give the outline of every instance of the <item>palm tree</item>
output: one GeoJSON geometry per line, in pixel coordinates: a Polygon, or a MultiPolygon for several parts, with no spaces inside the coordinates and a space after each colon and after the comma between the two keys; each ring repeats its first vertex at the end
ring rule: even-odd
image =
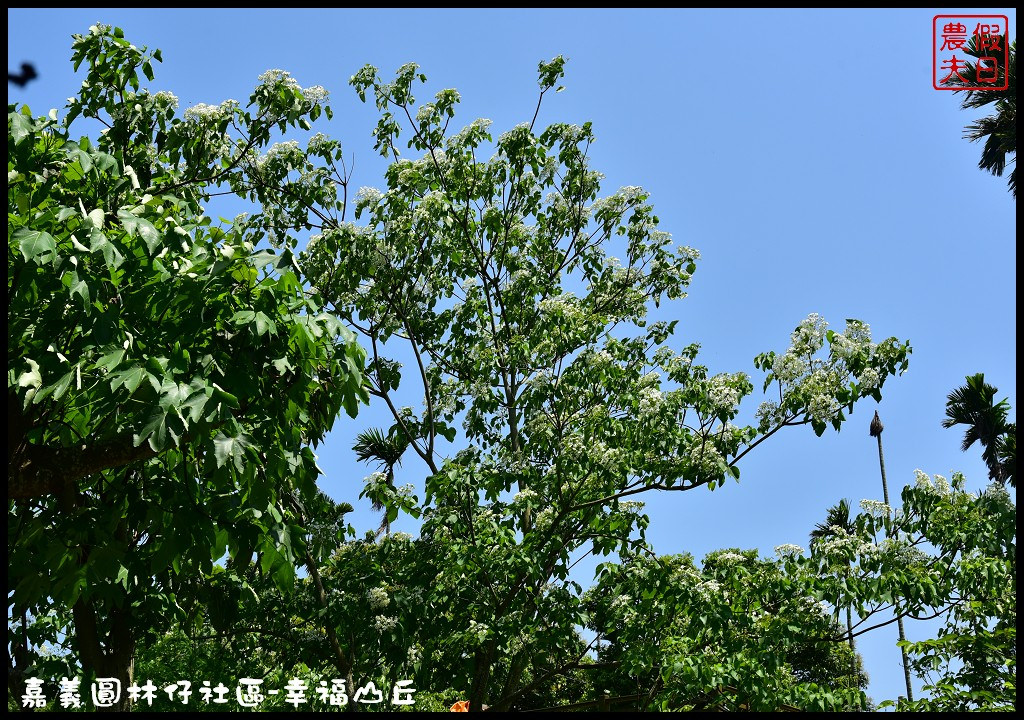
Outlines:
{"type": "MultiPolygon", "coordinates": [[[[876,410],[869,429],[871,436],[877,438],[879,460],[883,491],[883,502],[890,507],[882,442],[881,437],[884,427],[876,410]]],[[[907,701],[913,702],[913,697],[909,658],[905,647],[901,646],[901,650],[907,693],[907,701]]],[[[901,643],[906,641],[903,619],[896,607],[899,639],[901,643]]],[[[888,537],[888,528],[886,533],[888,537]]]]}
{"type": "MultiPolygon", "coordinates": [[[[842,499],[839,503],[829,508],[824,522],[816,524],[815,528],[810,534],[810,546],[813,554],[815,541],[835,536],[841,532],[845,534],[851,534],[855,529],[850,517],[850,500],[842,499]]],[[[846,607],[846,620],[851,657],[851,688],[858,686],[856,663],[856,655],[855,644],[852,631],[852,609],[848,603],[846,607]]],[[[845,571],[849,572],[849,562],[845,571]]]]}
{"type": "Polygon", "coordinates": [[[1008,481],[1015,488],[1015,423],[1007,421],[1010,405],[1006,399],[994,403],[997,388],[984,382],[983,372],[966,378],[966,384],[949,393],[946,408],[946,416],[941,425],[947,429],[957,425],[967,425],[961,449],[966,452],[976,441],[983,445],[982,458],[988,467],[990,479],[1003,483],[1008,481]]]}
{"type": "MultiPolygon", "coordinates": [[[[394,489],[394,467],[401,464],[401,458],[410,443],[404,434],[392,432],[386,435],[380,428],[371,428],[357,435],[353,449],[356,453],[358,460],[365,462],[375,462],[378,468],[384,470],[386,474],[386,483],[389,488],[394,489]]],[[[371,497],[371,506],[376,511],[385,511],[377,533],[384,532],[390,535],[390,523],[387,510],[381,501],[375,497],[371,497]]]]}
{"type": "MultiPolygon", "coordinates": [[[[999,88],[1008,80],[1008,88],[1004,90],[989,90],[965,89],[983,87],[985,83],[979,81],[978,65],[968,62],[964,70],[943,82],[947,85],[965,87],[955,93],[966,92],[961,104],[962,109],[976,109],[995,103],[995,114],[984,117],[966,127],[964,137],[972,141],[985,140],[979,167],[999,177],[1004,174],[1007,153],[1016,153],[1016,123],[1015,118],[1016,96],[1015,65],[1015,41],[1007,45],[1008,37],[1004,34],[999,40],[998,47],[979,48],[978,37],[974,36],[962,50],[968,55],[977,58],[994,58],[997,64],[997,80],[992,84],[999,88]],[[1006,71],[1006,55],[1009,51],[1008,78],[1006,71]]],[[[1008,183],[1012,196],[1016,199],[1015,166],[1010,175],[1008,183]]],[[[1015,156],[1010,162],[1015,164],[1015,156]]]]}

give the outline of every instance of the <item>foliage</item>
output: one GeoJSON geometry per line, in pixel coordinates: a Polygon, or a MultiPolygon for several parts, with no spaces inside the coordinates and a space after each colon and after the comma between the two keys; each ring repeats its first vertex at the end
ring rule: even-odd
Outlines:
{"type": "Polygon", "coordinates": [[[1008,420],[1010,407],[1006,399],[994,403],[997,388],[985,383],[983,373],[966,377],[966,383],[949,394],[946,407],[946,417],[941,424],[947,429],[958,425],[967,425],[961,449],[966,452],[976,441],[983,447],[982,457],[989,469],[989,476],[992,480],[1009,483],[1015,488],[1015,423],[1008,420]]]}
{"type": "Polygon", "coordinates": [[[916,669],[931,678],[925,689],[933,692],[933,697],[907,704],[907,709],[992,709],[1012,707],[1015,701],[1015,507],[1004,487],[995,483],[979,496],[963,490],[964,476],[955,474],[951,483],[943,477],[917,471],[917,486],[903,488],[901,508],[895,509],[873,500],[862,501],[863,512],[852,519],[852,529],[834,527],[831,535],[815,540],[810,558],[790,558],[787,571],[825,598],[835,598],[836,607],[853,606],[858,619],[852,626],[854,637],[895,622],[900,617],[912,620],[942,617],[944,624],[936,639],[906,644],[916,669]],[[884,529],[886,537],[878,542],[877,534],[884,529]]]}
{"type": "MultiPolygon", "coordinates": [[[[418,709],[443,710],[460,700],[500,710],[607,704],[614,693],[646,709],[837,710],[867,706],[865,676],[852,638],[901,618],[944,618],[937,638],[907,645],[918,671],[928,675],[932,695],[907,709],[1004,709],[1015,705],[1015,507],[1000,484],[977,496],[922,473],[897,510],[870,500],[854,518],[842,504],[813,533],[810,554],[782,545],[774,559],[734,548],[710,553],[699,567],[689,555],[657,557],[644,539],[648,520],[636,495],[722,487],[748,452],[789,426],[839,430],[860,399],[880,400],[883,382],[906,369],[910,346],[893,338],[874,342],[867,324],[850,319],[839,332],[814,313],[795,327],[786,350],[756,356],[768,392],[753,425],[734,425],[755,382],[744,372],[713,374],[699,362],[697,345],[674,345],[675,322],[649,322],[651,306],[684,296],[700,255],[661,232],[647,192],[635,186],[602,196],[602,176],[589,166],[590,124],[536,127],[543,100],[563,76],[563,58],[539,64],[540,97],[530,120],[494,138],[483,119],[450,133],[459,93],[446,89],[419,106],[412,95],[423,74],[408,64],[388,83],[369,65],[351,79],[359,95],[378,106],[377,149],[391,160],[384,192],[364,187],[353,201],[357,224],[346,219],[349,177],[337,142],[322,135],[270,144],[274,135],[308,129],[326,107],[326,90],[301,87],[283,70],[265,72],[245,108],[233,101],[177,112],[173,95],[141,89],[159,55],[132,47],[117,31],[99,25],[75,40],[75,59],[89,74],[64,123],[9,109],[9,566],[9,648],[17,677],[100,673],[160,680],[264,678],[268,684],[414,680],[418,709]],[[367,396],[389,408],[394,424],[359,435],[354,457],[377,466],[362,490],[391,523],[401,512],[423,520],[420,535],[356,533],[345,520],[352,507],[319,493],[313,450],[343,408],[352,414],[367,396]],[[259,211],[216,225],[202,208],[218,191],[244,197],[259,211]],[[423,461],[424,490],[394,486],[394,467],[410,456],[423,461]],[[594,586],[585,591],[570,571],[588,554],[606,556],[594,586]],[[71,139],[69,123],[79,116],[107,126],[96,141],[71,139]],[[398,399],[422,393],[423,403],[405,408],[398,399]],[[315,232],[302,254],[298,236],[315,232]]],[[[991,392],[979,407],[969,396],[950,406],[1000,462],[1013,457],[1015,431],[991,392]],[[978,429],[980,417],[1002,419],[1002,446],[978,429]]],[[[291,709],[279,696],[260,708],[291,709]]]]}
{"type": "Polygon", "coordinates": [[[840,710],[862,701],[860,691],[867,681],[832,615],[814,597],[785,575],[781,562],[759,558],[756,551],[723,550],[709,554],[698,569],[689,555],[657,557],[635,555],[618,564],[603,564],[596,586],[588,592],[592,627],[611,642],[600,654],[599,659],[616,667],[599,687],[607,687],[617,676],[628,675],[629,680],[619,680],[618,690],[630,689],[646,697],[645,706],[662,710],[699,710],[719,707],[774,711],[790,707],[840,710]],[[857,668],[856,687],[850,688],[851,658],[857,668]]]}
{"type": "MultiPolygon", "coordinates": [[[[646,322],[649,307],[682,296],[696,267],[697,250],[671,244],[641,187],[628,187],[601,198],[601,175],[589,167],[587,154],[594,137],[591,126],[557,123],[536,131],[540,102],[531,120],[493,138],[484,119],[449,133],[459,95],[442,89],[432,101],[416,106],[413,86],[426,78],[410,63],[388,83],[369,65],[351,79],[361,98],[372,98],[381,112],[375,135],[379,153],[392,159],[385,191],[362,188],[355,212],[366,224],[322,224],[301,260],[337,315],[364,338],[372,353],[366,371],[372,394],[391,409],[394,426],[428,468],[424,499],[414,499],[424,520],[421,537],[438,547],[437,565],[448,569],[430,588],[437,648],[457,641],[472,654],[456,682],[464,684],[476,710],[486,702],[501,710],[514,706],[529,689],[522,679],[532,658],[543,657],[569,669],[581,661],[574,628],[582,624],[581,589],[568,575],[581,553],[606,554],[642,545],[646,518],[626,496],[647,492],[715,488],[740,475],[737,463],[749,450],[787,425],[811,424],[819,434],[831,423],[837,430],[858,398],[879,396],[883,380],[905,368],[909,346],[892,338],[875,344],[865,324],[850,320],[843,334],[827,330],[824,320],[813,314],[796,329],[788,352],[763,354],[756,363],[778,387],[779,401],[762,405],[758,427],[734,427],[741,399],[753,389],[746,373],[711,374],[697,362],[696,344],[675,351],[667,344],[676,322],[646,322]],[[412,380],[425,399],[419,408],[401,407],[395,397],[412,380]],[[461,450],[449,458],[441,455],[439,438],[454,442],[462,423],[461,450]],[[405,158],[399,139],[407,131],[414,158],[405,158]]],[[[539,64],[540,100],[563,76],[563,57],[539,64]]]]}
{"type": "MultiPolygon", "coordinates": [[[[995,82],[990,83],[997,87],[1008,84],[1007,90],[966,89],[954,91],[966,93],[961,102],[962,109],[977,109],[995,103],[995,113],[980,119],[966,127],[964,137],[972,141],[985,140],[978,167],[1000,178],[1003,174],[1007,163],[1006,156],[1011,152],[1015,156],[1009,161],[1015,165],[1016,141],[1016,75],[1015,70],[1016,60],[1015,41],[1010,42],[1007,34],[986,39],[997,41],[996,47],[979,47],[979,36],[974,35],[963,49],[967,55],[979,59],[977,64],[968,61],[959,75],[948,78],[944,84],[967,88],[985,88],[985,83],[979,77],[991,77],[991,72],[995,70],[995,82]]],[[[1008,187],[1016,200],[1016,166],[1009,175],[1008,187]]]]}
{"type": "MultiPolygon", "coordinates": [[[[279,181],[253,161],[276,128],[307,127],[324,109],[322,88],[301,88],[287,74],[269,73],[242,109],[236,102],[191,108],[179,119],[173,94],[143,89],[140,74],[151,80],[159,55],[128,44],[120,30],[98,25],[74,39],[73,64],[87,68],[80,96],[70,99],[66,119],[33,117],[27,107],[9,106],[8,400],[9,596],[12,617],[33,617],[27,643],[20,643],[17,673],[31,672],[29,647],[70,637],[85,671],[126,677],[134,644],[181,614],[183,602],[226,552],[244,567],[256,553],[261,567],[283,586],[291,584],[302,534],[282,501],[287,495],[310,496],[318,474],[311,446],[321,441],[343,407],[352,415],[365,397],[361,373],[365,355],[351,334],[304,289],[300,268],[280,226],[278,249],[256,248],[269,215],[218,226],[203,212],[218,183],[258,198],[260,182],[279,181]],[[71,138],[71,123],[79,116],[104,127],[97,140],[71,138]]],[[[335,158],[323,145],[317,151],[295,151],[304,163],[335,158]]],[[[322,188],[303,190],[302,203],[329,196],[322,188]]]]}

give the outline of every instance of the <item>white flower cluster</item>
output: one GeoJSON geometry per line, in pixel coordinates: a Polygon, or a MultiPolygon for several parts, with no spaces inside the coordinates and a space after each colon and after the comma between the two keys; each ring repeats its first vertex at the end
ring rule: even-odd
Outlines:
{"type": "Polygon", "coordinates": [[[740,396],[740,390],[732,386],[741,374],[725,374],[717,375],[709,380],[708,401],[716,412],[734,409],[739,402],[740,396]]]}
{"type": "Polygon", "coordinates": [[[383,587],[376,587],[370,589],[366,594],[369,605],[373,609],[381,609],[390,604],[390,598],[387,590],[383,587]]]}
{"type": "Polygon", "coordinates": [[[571,293],[564,293],[557,296],[548,298],[541,300],[538,306],[541,312],[548,315],[552,315],[564,318],[568,320],[578,317],[580,313],[575,296],[571,293]]]}
{"type": "Polygon", "coordinates": [[[323,86],[317,85],[316,85],[303,89],[303,94],[307,102],[308,102],[312,105],[319,105],[329,97],[329,93],[323,86]]]}
{"type": "Polygon", "coordinates": [[[633,603],[633,598],[627,594],[623,594],[617,596],[612,602],[610,606],[611,610],[616,610],[630,607],[633,603]]]}
{"type": "Polygon", "coordinates": [[[409,662],[414,664],[419,662],[422,658],[422,650],[418,645],[414,644],[407,649],[407,657],[409,662]]]}
{"type": "Polygon", "coordinates": [[[470,138],[487,132],[492,123],[491,119],[479,118],[449,137],[446,144],[449,149],[455,149],[463,147],[469,142],[470,138]]]}
{"type": "Polygon", "coordinates": [[[416,114],[416,121],[421,124],[425,123],[433,117],[436,111],[436,104],[427,102],[419,107],[416,114]]]}
{"type": "Polygon", "coordinates": [[[948,495],[951,491],[948,481],[944,476],[937,474],[933,476],[934,479],[929,478],[928,474],[919,469],[914,471],[917,488],[940,495],[948,495]]]}
{"type": "Polygon", "coordinates": [[[773,363],[772,370],[778,379],[785,383],[791,383],[795,381],[805,373],[808,369],[808,363],[791,350],[776,357],[773,363]]]}
{"type": "Polygon", "coordinates": [[[179,100],[177,96],[168,91],[158,91],[154,96],[155,101],[160,105],[164,106],[168,106],[175,109],[179,106],[179,100]]]}
{"type": "Polygon", "coordinates": [[[867,514],[877,518],[881,518],[890,517],[892,513],[891,507],[883,502],[870,499],[862,499],[860,502],[861,509],[867,514]]]}
{"type": "Polygon", "coordinates": [[[479,623],[474,620],[470,620],[468,629],[467,630],[468,634],[475,637],[476,642],[482,644],[486,639],[490,629],[486,623],[479,623]]]}
{"type": "Polygon", "coordinates": [[[523,122],[516,125],[512,128],[500,134],[497,142],[499,146],[504,146],[520,136],[529,135],[529,124],[524,122],[523,122]]]}
{"type": "Polygon", "coordinates": [[[663,403],[663,394],[657,389],[653,387],[647,387],[639,392],[639,411],[642,416],[650,416],[656,414],[661,410],[663,403]]]}
{"type": "Polygon", "coordinates": [[[391,630],[397,626],[399,620],[395,617],[390,617],[382,615],[379,615],[374,618],[373,625],[378,632],[386,632],[391,630]]]}
{"type": "Polygon", "coordinates": [[[858,320],[848,320],[844,333],[834,335],[831,344],[831,354],[848,361],[862,351],[870,353],[875,350],[875,346],[871,341],[870,326],[858,320]]]}
{"type": "Polygon", "coordinates": [[[534,490],[527,488],[519,491],[513,498],[513,503],[517,505],[522,505],[536,500],[539,496],[534,490]]]}
{"type": "Polygon", "coordinates": [[[695,587],[700,597],[706,600],[712,598],[712,596],[717,595],[721,593],[721,587],[719,583],[712,579],[708,579],[701,582],[695,587]]]}
{"type": "Polygon", "coordinates": [[[220,118],[222,109],[218,106],[200,103],[185,110],[183,118],[187,121],[193,121],[216,120],[220,118]]]}
{"type": "Polygon", "coordinates": [[[807,414],[813,419],[823,422],[828,422],[834,419],[842,408],[836,399],[822,392],[820,392],[811,396],[807,403],[807,414]]]}
{"type": "Polygon", "coordinates": [[[618,466],[621,460],[621,450],[607,446],[607,444],[600,441],[594,441],[592,448],[592,457],[595,462],[606,470],[614,471],[618,466]]]}
{"type": "Polygon", "coordinates": [[[775,546],[774,551],[780,557],[798,556],[803,554],[804,550],[801,546],[787,543],[775,546]]]}
{"type": "Polygon", "coordinates": [[[928,557],[924,552],[902,540],[898,538],[892,537],[883,540],[880,547],[880,551],[884,553],[897,562],[907,565],[912,565],[921,563],[926,561],[928,557]]]}
{"type": "Polygon", "coordinates": [[[289,72],[278,69],[270,69],[259,75],[258,79],[262,85],[275,85],[279,83],[283,83],[291,89],[296,89],[300,87],[297,81],[293,78],[289,72]]]}
{"type": "Polygon", "coordinates": [[[297,141],[291,140],[276,143],[268,149],[267,153],[259,158],[256,163],[258,169],[279,172],[287,172],[300,166],[304,159],[304,155],[297,141]]]}
{"type": "Polygon", "coordinates": [[[858,380],[864,389],[872,389],[876,388],[880,385],[881,379],[879,374],[875,369],[868,367],[863,370],[858,378],[858,380]]]}
{"type": "Polygon", "coordinates": [[[875,558],[881,552],[879,547],[874,543],[849,532],[839,526],[829,526],[830,535],[812,541],[816,552],[821,556],[845,564],[852,557],[859,557],[863,559],[875,558]]]}
{"type": "Polygon", "coordinates": [[[703,440],[698,437],[694,441],[689,453],[689,458],[694,475],[699,476],[709,475],[716,476],[720,473],[724,459],[713,442],[703,440]]]}
{"type": "Polygon", "coordinates": [[[330,138],[322,133],[318,132],[310,138],[307,144],[308,151],[311,153],[319,153],[324,147],[324,146],[330,142],[330,138]]]}
{"type": "Polygon", "coordinates": [[[555,511],[553,507],[548,507],[537,514],[535,521],[535,528],[538,530],[542,530],[550,526],[555,517],[555,511]]]}
{"type": "Polygon", "coordinates": [[[593,353],[592,356],[591,363],[595,366],[607,367],[614,363],[614,357],[606,350],[602,349],[593,353]]]}
{"type": "Polygon", "coordinates": [[[357,202],[362,205],[375,206],[383,197],[381,191],[376,188],[367,186],[360,187],[356,195],[357,202]]]}
{"type": "Polygon", "coordinates": [[[798,325],[791,335],[792,347],[793,352],[799,356],[811,356],[822,347],[827,326],[827,322],[817,313],[812,313],[798,325]]]}
{"type": "Polygon", "coordinates": [[[403,543],[412,542],[412,536],[408,533],[398,531],[400,532],[392,532],[388,538],[391,542],[403,543]]]}
{"type": "Polygon", "coordinates": [[[844,335],[852,341],[859,344],[863,344],[870,343],[871,339],[871,332],[868,324],[856,319],[848,319],[846,325],[844,335]]]}
{"type": "Polygon", "coordinates": [[[769,401],[765,401],[760,404],[755,414],[763,430],[781,423],[784,418],[784,413],[777,403],[769,401]]]}
{"type": "Polygon", "coordinates": [[[719,553],[716,557],[720,562],[724,562],[729,563],[736,561],[743,561],[746,559],[744,556],[730,551],[730,552],[719,553]]]}

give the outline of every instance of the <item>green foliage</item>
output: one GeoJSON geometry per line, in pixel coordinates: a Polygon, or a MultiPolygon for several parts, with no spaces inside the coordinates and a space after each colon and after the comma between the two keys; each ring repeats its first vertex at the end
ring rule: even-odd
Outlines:
{"type": "MultiPolygon", "coordinates": [[[[302,89],[285,74],[266,76],[244,109],[234,102],[190,109],[179,119],[173,94],[145,90],[138,75],[152,79],[155,54],[130,45],[119,30],[96,25],[74,39],[74,64],[87,67],[81,93],[70,101],[66,118],[34,118],[27,107],[9,106],[8,400],[9,600],[15,617],[28,613],[32,647],[68,633],[84,669],[123,676],[135,642],[181,616],[184,602],[226,553],[242,567],[256,554],[260,568],[284,587],[291,585],[303,537],[282,500],[288,495],[311,496],[318,472],[311,446],[321,441],[343,408],[352,414],[366,397],[361,374],[365,355],[353,336],[308,293],[284,225],[272,208],[247,221],[217,225],[202,209],[220,183],[236,191],[282,180],[254,160],[275,128],[305,127],[323,111],[321,89],[302,89]],[[97,139],[71,139],[71,122],[81,116],[105,126],[97,139]],[[276,249],[254,247],[271,224],[277,233],[276,249]]],[[[316,188],[299,197],[302,203],[329,195],[316,188]]]]}
{"type": "MultiPolygon", "coordinates": [[[[968,89],[954,91],[965,93],[960,105],[964,110],[980,108],[995,104],[995,113],[979,119],[966,127],[964,137],[972,141],[985,140],[979,164],[979,168],[999,177],[1003,175],[1007,162],[1007,153],[1015,155],[1009,162],[1015,165],[1016,141],[1016,42],[1009,42],[1008,34],[988,39],[997,41],[997,47],[979,47],[979,36],[972,36],[963,50],[968,56],[980,59],[977,64],[968,61],[958,75],[953,75],[944,82],[948,85],[967,88],[983,88],[987,85],[980,78],[992,79],[992,74],[995,70],[995,81],[987,84],[997,87],[1007,86],[1006,90],[968,89]]],[[[1009,175],[1008,188],[1016,200],[1016,166],[1009,175]]]]}
{"type": "MultiPolygon", "coordinates": [[[[755,382],[744,372],[713,374],[698,362],[698,346],[674,344],[675,322],[648,322],[650,307],[684,296],[700,254],[663,233],[646,190],[630,186],[607,195],[588,159],[591,124],[536,127],[542,100],[564,76],[564,57],[538,64],[539,99],[531,120],[495,137],[484,120],[449,132],[460,96],[450,89],[417,106],[413,91],[426,77],[411,63],[386,83],[370,65],[351,78],[357,94],[379,108],[376,148],[391,160],[384,192],[365,187],[354,201],[356,224],[346,219],[349,180],[338,143],[318,133],[305,144],[271,139],[331,114],[323,87],[303,88],[283,70],[265,72],[246,104],[197,105],[178,117],[174,95],[144,88],[160,55],[130,45],[119,30],[97,26],[75,39],[74,60],[88,75],[64,122],[9,107],[9,644],[13,698],[23,676],[129,675],[133,657],[140,677],[236,682],[239,677],[348,683],[414,681],[418,710],[445,710],[460,699],[501,711],[573,704],[654,709],[839,710],[870,706],[853,638],[898,617],[945,619],[939,636],[906,647],[932,691],[910,709],[1004,709],[1015,705],[1015,507],[1000,485],[976,497],[922,473],[897,510],[869,501],[855,517],[844,500],[812,534],[811,553],[780,545],[777,560],[734,549],[711,553],[698,568],[689,555],[657,557],[644,539],[649,520],[633,495],[721,487],[751,450],[787,426],[840,429],[855,406],[908,367],[909,344],[893,338],[873,342],[868,325],[851,318],[840,332],[812,314],[794,329],[787,349],[754,358],[772,398],[759,405],[754,426],[733,425],[755,382]],[[377,465],[361,493],[384,512],[383,529],[402,512],[423,520],[421,535],[356,536],[344,516],[353,509],[318,492],[313,451],[343,409],[352,414],[369,396],[388,407],[394,424],[358,435],[355,459],[377,465]],[[215,224],[203,209],[217,191],[251,200],[254,214],[215,224]],[[424,461],[424,493],[394,486],[394,468],[409,456],[424,461]],[[605,556],[595,585],[584,592],[570,571],[590,554],[605,556]],[[78,116],[106,126],[98,138],[72,139],[69,125],[78,116]],[[424,402],[408,408],[395,401],[412,386],[424,402]],[[298,233],[315,233],[300,254],[298,233]]],[[[1015,428],[979,378],[982,406],[966,395],[950,405],[950,422],[965,422],[1003,466],[1015,451],[1015,428]],[[994,435],[980,430],[982,416],[1003,428],[994,435]]],[[[261,709],[291,709],[279,695],[261,709]]]]}
{"type": "Polygon", "coordinates": [[[802,588],[786,575],[780,562],[757,558],[757,551],[726,550],[709,554],[698,569],[690,556],[649,557],[638,554],[618,564],[603,564],[597,585],[588,592],[592,627],[610,642],[598,659],[614,666],[599,687],[615,687],[620,693],[629,688],[646,696],[650,709],[699,710],[720,707],[771,711],[790,707],[839,710],[861,702],[860,689],[867,679],[858,669],[856,688],[850,688],[850,650],[841,641],[841,631],[832,616],[820,606],[810,588],[802,588]]]}
{"type": "MultiPolygon", "coordinates": [[[[356,216],[367,223],[324,227],[300,258],[333,310],[373,351],[366,370],[372,394],[386,404],[395,419],[392,429],[427,466],[421,536],[437,548],[436,566],[447,569],[432,582],[429,596],[436,653],[456,643],[466,660],[455,680],[475,706],[517,707],[533,689],[524,679],[542,656],[555,676],[578,665],[589,649],[580,647],[574,629],[585,624],[580,589],[568,572],[580,554],[606,555],[642,546],[647,519],[628,496],[659,490],[713,489],[740,475],[737,463],[749,450],[787,425],[841,426],[857,399],[879,396],[883,381],[905,369],[909,346],[893,338],[874,344],[866,324],[849,320],[845,332],[827,332],[824,320],[812,315],[795,330],[787,353],[761,355],[755,363],[779,389],[780,402],[763,405],[758,427],[734,427],[741,399],[754,389],[746,373],[711,374],[696,362],[698,346],[670,347],[675,322],[647,322],[649,307],[684,295],[696,266],[697,250],[671,243],[643,189],[631,186],[602,197],[601,174],[589,167],[592,126],[559,123],[537,130],[538,105],[531,120],[494,137],[485,119],[449,133],[459,95],[442,89],[431,102],[415,104],[415,85],[426,78],[410,63],[388,83],[369,65],[351,80],[361,98],[372,98],[381,114],[374,134],[378,151],[392,160],[384,192],[364,187],[356,202],[356,216]],[[412,381],[425,400],[419,408],[400,408],[393,395],[412,381]],[[460,452],[447,458],[439,451],[438,437],[453,441],[461,421],[460,452]],[[403,374],[399,357],[411,360],[403,374]]],[[[538,66],[541,99],[564,72],[562,57],[538,66]]],[[[385,488],[375,479],[366,494],[385,488]]]]}
{"type": "Polygon", "coordinates": [[[967,425],[961,449],[966,452],[976,441],[983,447],[982,457],[989,469],[989,476],[992,480],[1009,483],[1015,488],[1015,423],[1008,421],[1010,407],[1007,400],[993,401],[998,389],[985,383],[983,373],[966,377],[967,383],[949,394],[946,406],[946,417],[941,424],[947,429],[958,425],[967,425]]]}

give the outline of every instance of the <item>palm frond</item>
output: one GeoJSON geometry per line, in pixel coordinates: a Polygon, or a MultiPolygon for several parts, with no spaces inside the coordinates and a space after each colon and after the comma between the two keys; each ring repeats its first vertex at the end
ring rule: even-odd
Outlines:
{"type": "Polygon", "coordinates": [[[844,498],[827,510],[825,521],[817,524],[810,534],[811,541],[835,536],[837,527],[847,532],[851,532],[854,527],[850,517],[850,500],[844,498]]]}
{"type": "Polygon", "coordinates": [[[365,462],[374,461],[380,468],[391,468],[401,464],[401,458],[409,444],[404,435],[390,433],[386,434],[379,428],[371,428],[358,434],[353,447],[358,460],[365,462]]]}

